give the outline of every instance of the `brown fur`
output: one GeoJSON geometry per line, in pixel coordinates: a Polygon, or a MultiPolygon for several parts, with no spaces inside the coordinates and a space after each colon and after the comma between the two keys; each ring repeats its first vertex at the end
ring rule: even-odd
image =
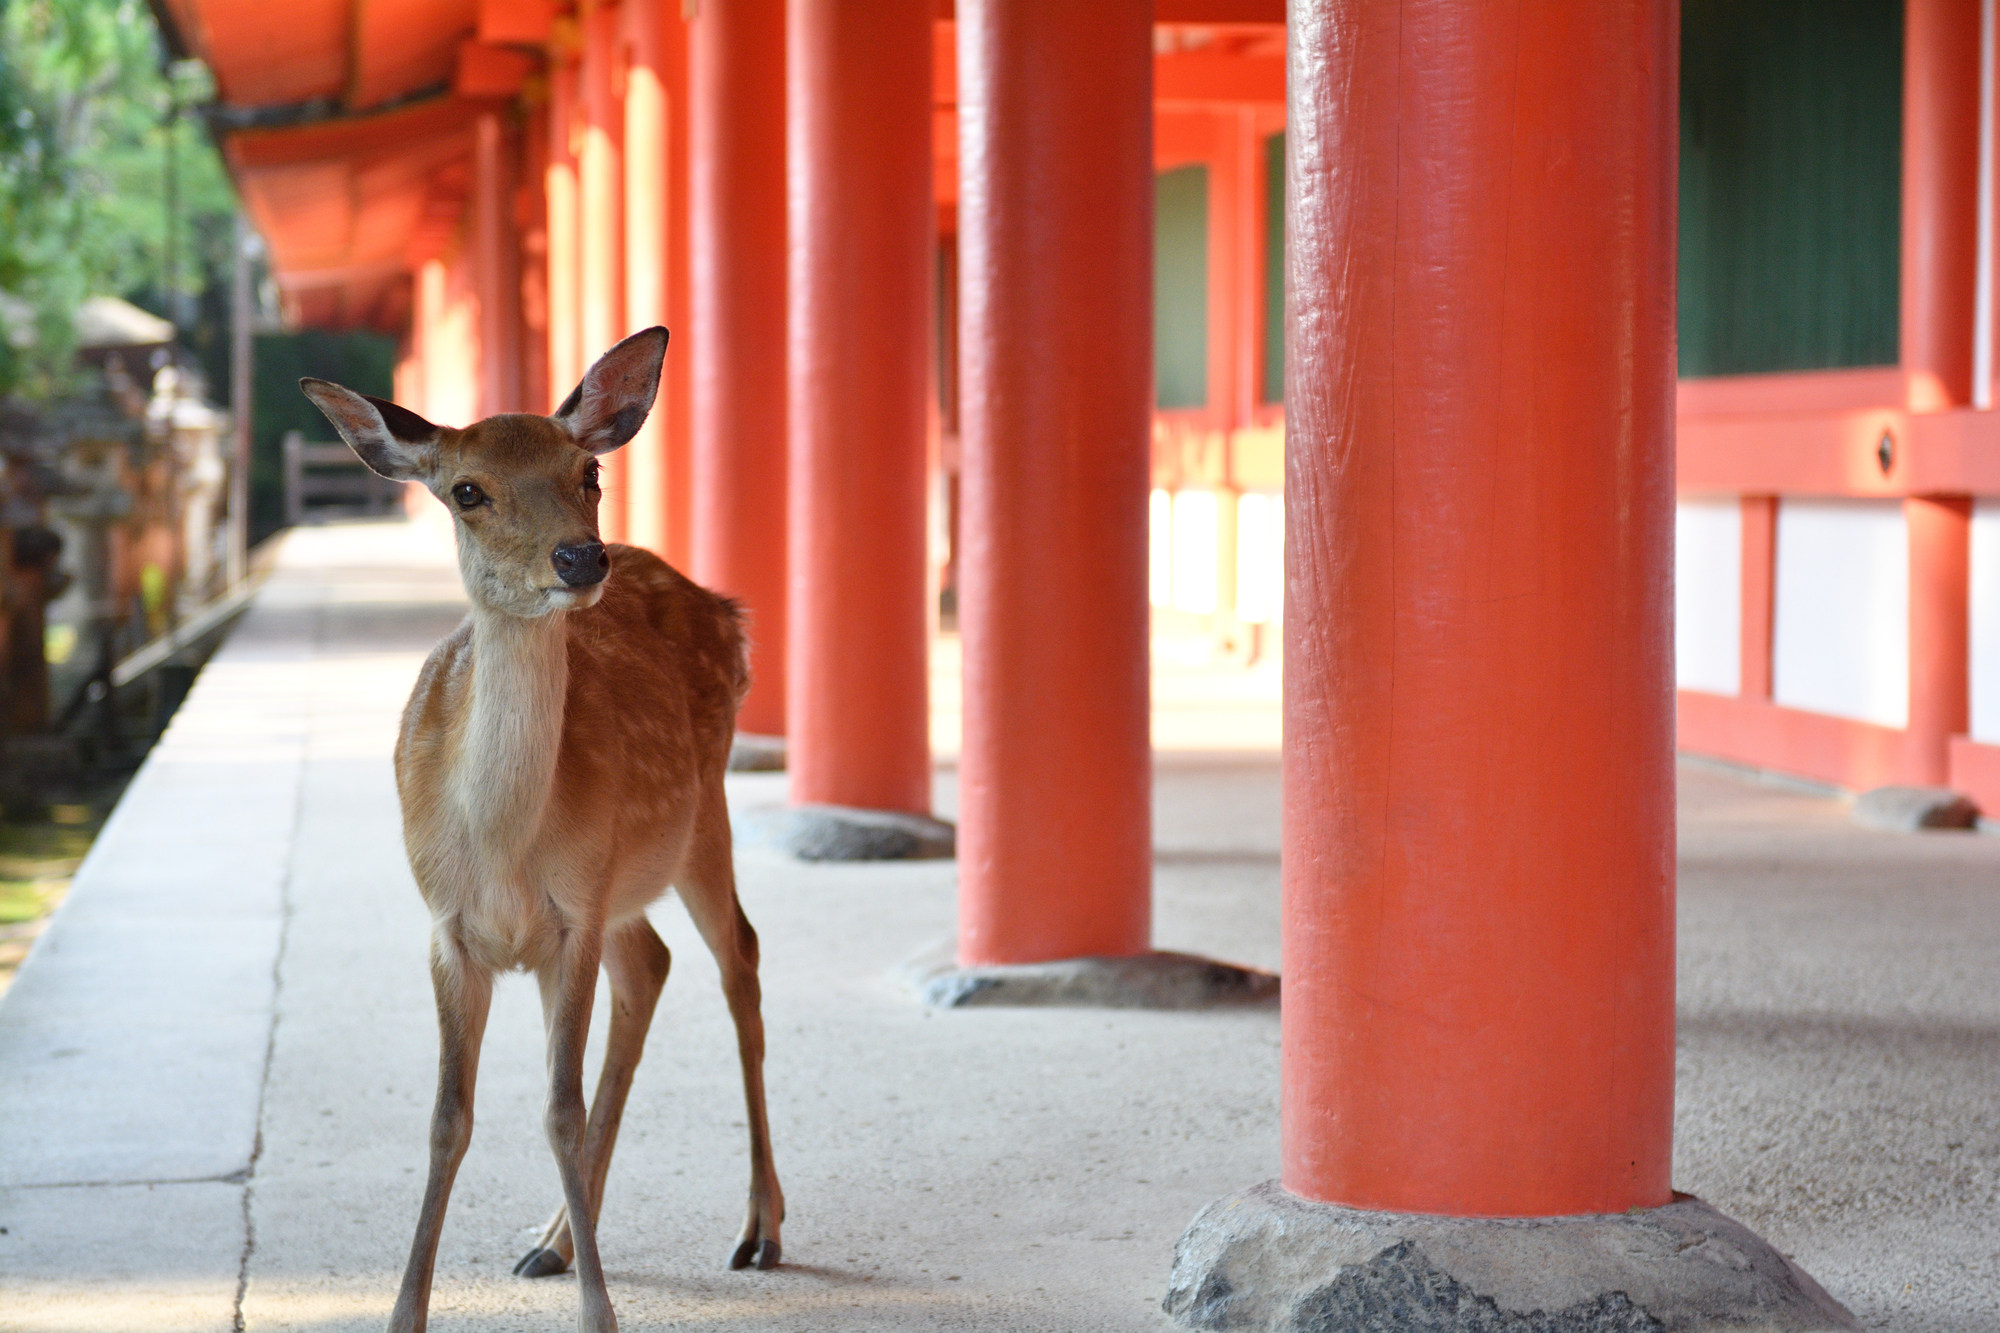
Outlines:
{"type": "Polygon", "coordinates": [[[492,970],[543,965],[551,937],[565,926],[611,928],[643,911],[680,877],[695,827],[702,816],[727,824],[720,779],[733,741],[735,713],[749,681],[741,616],[734,602],[703,589],[642,548],[611,545],[613,570],[596,605],[562,614],[568,674],[559,741],[539,838],[530,846],[530,866],[560,861],[561,875],[611,885],[611,893],[570,899],[544,889],[535,899],[512,908],[525,919],[509,921],[455,895],[453,819],[441,809],[449,789],[448,770],[462,750],[475,677],[473,615],[432,651],[405,710],[395,758],[409,858],[440,927],[460,931],[477,961],[492,970]]]}
{"type": "Polygon", "coordinates": [[[600,359],[556,416],[499,415],[458,431],[320,380],[301,383],[366,464],[386,476],[421,481],[453,514],[471,614],[428,658],[405,712],[395,757],[407,855],[433,918],[432,970],[440,1023],[439,1093],[432,1120],[430,1173],[391,1331],[423,1330],[438,1240],[455,1173],[470,1140],[478,1058],[495,972],[525,967],[539,978],[551,1076],[545,1125],[562,1181],[564,1202],[518,1270],[534,1277],[576,1264],[585,1333],[616,1333],[595,1242],[596,1220],[626,1096],[671,959],[643,910],[673,886],[717,961],[738,1039],[752,1156],[748,1212],[729,1265],[776,1265],[784,1203],[772,1161],[762,1077],[763,1045],[757,938],[737,901],[723,776],[749,669],[739,609],[635,547],[597,547],[596,457],[627,441],[652,404],[667,334],[659,328],[633,335],[600,359]],[[602,1074],[586,1119],[581,1087],[583,1052],[600,964],[608,976],[614,1005],[602,1074]],[[602,582],[573,581],[576,553],[606,550],[611,568],[602,582]]]}

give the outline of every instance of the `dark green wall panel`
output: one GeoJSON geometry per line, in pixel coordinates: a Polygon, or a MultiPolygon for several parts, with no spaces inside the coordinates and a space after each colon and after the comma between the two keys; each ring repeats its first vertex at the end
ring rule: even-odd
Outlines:
{"type": "Polygon", "coordinates": [[[1282,404],[1284,389],[1284,341],[1285,137],[1282,131],[1265,139],[1266,192],[1266,253],[1264,269],[1264,325],[1265,329],[1262,401],[1268,404],[1282,404]]]}
{"type": "Polygon", "coordinates": [[[1680,374],[1690,376],[1894,364],[1898,355],[1898,269],[1903,7],[1900,0],[1682,0],[1679,338],[1680,374]]]}
{"type": "Polygon", "coordinates": [[[1203,407],[1207,402],[1208,323],[1208,168],[1196,164],[1160,173],[1156,176],[1154,299],[1154,329],[1156,401],[1160,408],[1203,407]]]}

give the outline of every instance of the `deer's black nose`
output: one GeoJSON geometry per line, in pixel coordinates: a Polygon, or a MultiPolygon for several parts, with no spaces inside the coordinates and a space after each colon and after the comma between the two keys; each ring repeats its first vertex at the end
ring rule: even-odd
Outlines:
{"type": "Polygon", "coordinates": [[[609,573],[610,560],[603,543],[593,542],[560,545],[554,549],[551,559],[554,570],[565,585],[572,587],[587,587],[601,582],[609,573]]]}

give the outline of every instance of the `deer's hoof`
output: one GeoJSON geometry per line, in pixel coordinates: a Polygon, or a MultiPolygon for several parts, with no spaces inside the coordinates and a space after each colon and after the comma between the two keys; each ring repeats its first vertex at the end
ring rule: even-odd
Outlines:
{"type": "Polygon", "coordinates": [[[565,1271],[567,1264],[558,1252],[553,1249],[538,1247],[529,1251],[512,1269],[515,1275],[527,1278],[535,1278],[557,1275],[565,1271]]]}
{"type": "Polygon", "coordinates": [[[753,1236],[739,1241],[730,1258],[728,1266],[732,1271],[754,1266],[757,1270],[769,1270],[778,1266],[780,1261],[780,1242],[776,1239],[759,1239],[753,1236]]]}

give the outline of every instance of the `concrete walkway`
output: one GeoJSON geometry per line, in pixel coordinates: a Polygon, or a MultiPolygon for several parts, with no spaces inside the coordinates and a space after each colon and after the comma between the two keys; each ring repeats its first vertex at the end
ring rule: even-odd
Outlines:
{"type": "MultiPolygon", "coordinates": [[[[422,910],[401,855],[388,757],[396,716],[421,657],[462,611],[448,549],[426,525],[369,525],[302,532],[132,788],[0,1010],[0,1330],[378,1330],[385,1321],[417,1208],[435,1057],[422,910]]],[[[886,968],[952,930],[951,865],[805,866],[745,852],[738,862],[746,910],[763,935],[774,1135],[790,1208],[781,1270],[724,1272],[747,1172],[733,1045],[711,962],[671,900],[654,912],[677,962],[628,1111],[601,1232],[607,1271],[624,1328],[1155,1330],[1174,1239],[1200,1204],[1276,1173],[1277,1022],[1273,1015],[980,1011],[927,1015],[881,984],[886,968]]],[[[1682,1023],[1677,1182],[1763,1231],[1876,1328],[2000,1333],[2000,838],[1878,835],[1848,827],[1842,806],[1688,767],[1682,778],[1682,1023]]],[[[440,1255],[433,1328],[495,1330],[573,1327],[574,1280],[520,1281],[508,1272],[557,1197],[540,1123],[541,1039],[533,986],[503,983],[488,1032],[475,1131],[440,1255]]],[[[1161,755],[1158,783],[1157,943],[1267,966],[1277,965],[1277,772],[1274,756],[1161,755]]],[[[737,802],[778,799],[782,776],[732,777],[737,802]]]]}

